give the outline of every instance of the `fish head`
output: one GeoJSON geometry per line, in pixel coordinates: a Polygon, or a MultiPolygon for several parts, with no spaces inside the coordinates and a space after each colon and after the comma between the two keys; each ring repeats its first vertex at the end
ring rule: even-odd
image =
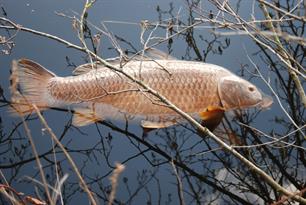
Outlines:
{"type": "Polygon", "coordinates": [[[221,78],[218,87],[219,96],[221,101],[222,106],[227,110],[232,109],[236,109],[236,108],[240,109],[253,107],[258,106],[262,108],[266,108],[270,106],[273,102],[272,98],[266,95],[259,89],[251,83],[235,75],[232,75],[221,78]]]}

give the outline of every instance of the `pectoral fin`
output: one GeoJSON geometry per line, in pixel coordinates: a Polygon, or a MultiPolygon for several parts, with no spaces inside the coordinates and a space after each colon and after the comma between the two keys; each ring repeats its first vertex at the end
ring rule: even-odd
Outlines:
{"type": "Polygon", "coordinates": [[[76,111],[74,112],[72,124],[79,127],[88,125],[102,120],[103,119],[95,114],[94,110],[87,108],[79,108],[74,110],[76,111]]]}
{"type": "Polygon", "coordinates": [[[212,131],[219,125],[221,121],[224,116],[225,109],[221,107],[217,106],[208,106],[205,110],[199,113],[200,117],[202,121],[201,124],[206,127],[210,130],[212,131]]]}

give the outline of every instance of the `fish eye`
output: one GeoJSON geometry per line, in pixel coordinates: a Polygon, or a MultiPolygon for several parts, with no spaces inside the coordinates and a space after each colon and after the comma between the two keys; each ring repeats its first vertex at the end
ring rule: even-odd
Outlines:
{"type": "Polygon", "coordinates": [[[251,92],[255,91],[255,88],[253,86],[249,86],[251,87],[248,87],[248,90],[251,92]]]}

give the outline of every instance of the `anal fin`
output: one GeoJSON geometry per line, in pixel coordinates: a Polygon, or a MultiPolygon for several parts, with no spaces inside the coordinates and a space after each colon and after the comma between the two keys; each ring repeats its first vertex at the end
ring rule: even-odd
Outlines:
{"type": "Polygon", "coordinates": [[[94,111],[94,110],[87,108],[77,108],[74,113],[73,116],[72,124],[79,127],[88,125],[94,123],[98,121],[101,121],[102,119],[99,115],[98,117],[94,111]]]}
{"type": "Polygon", "coordinates": [[[150,129],[159,129],[168,127],[173,125],[177,123],[173,121],[163,121],[159,122],[144,120],[141,121],[141,125],[143,128],[150,129]]]}
{"type": "Polygon", "coordinates": [[[142,120],[141,122],[141,126],[143,129],[143,135],[145,136],[150,132],[156,129],[160,129],[164,128],[169,127],[176,124],[178,122],[174,121],[156,121],[142,120]]]}

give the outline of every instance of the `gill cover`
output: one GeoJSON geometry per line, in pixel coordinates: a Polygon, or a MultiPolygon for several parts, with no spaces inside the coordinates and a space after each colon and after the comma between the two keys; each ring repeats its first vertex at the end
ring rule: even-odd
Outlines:
{"type": "Polygon", "coordinates": [[[234,75],[232,75],[221,78],[219,83],[218,86],[218,91],[221,102],[222,105],[224,109],[229,110],[229,109],[242,108],[253,107],[258,105],[262,103],[263,98],[261,92],[251,83],[239,77],[234,75]]]}

